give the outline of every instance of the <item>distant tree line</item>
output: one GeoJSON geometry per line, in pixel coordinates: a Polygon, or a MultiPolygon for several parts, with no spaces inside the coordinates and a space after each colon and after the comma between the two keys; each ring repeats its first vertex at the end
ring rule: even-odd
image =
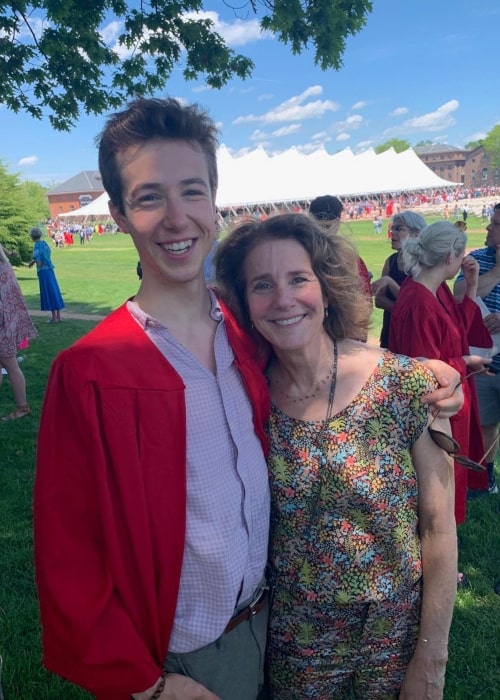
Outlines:
{"type": "Polygon", "coordinates": [[[31,260],[32,242],[29,237],[29,228],[47,220],[49,212],[46,189],[36,182],[30,181],[21,181],[18,174],[9,173],[5,164],[0,161],[0,242],[8,252],[13,253],[11,260],[12,264],[18,265],[31,260]]]}

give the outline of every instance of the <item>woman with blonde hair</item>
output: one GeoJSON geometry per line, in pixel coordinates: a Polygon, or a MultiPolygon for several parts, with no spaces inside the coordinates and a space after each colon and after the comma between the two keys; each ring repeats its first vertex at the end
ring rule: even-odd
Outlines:
{"type": "MultiPolygon", "coordinates": [[[[31,412],[26,397],[26,384],[24,375],[17,361],[16,353],[19,347],[26,348],[28,340],[37,336],[37,332],[28,313],[21,291],[4,248],[0,243],[0,368],[5,368],[9,378],[16,405],[12,411],[0,420],[5,421],[15,420],[27,416],[31,412]]],[[[0,384],[1,386],[3,377],[0,371],[0,384]]]]}
{"type": "MultiPolygon", "coordinates": [[[[473,377],[466,378],[474,370],[482,370],[489,360],[469,352],[468,331],[482,322],[479,308],[474,300],[477,294],[479,265],[471,256],[465,256],[466,234],[451,222],[439,221],[428,226],[415,238],[408,238],[404,243],[402,253],[405,271],[409,276],[402,286],[392,312],[390,329],[389,350],[415,357],[439,358],[454,367],[461,375],[464,394],[464,404],[461,410],[450,419],[452,435],[459,444],[461,454],[469,455],[475,461],[481,460],[484,451],[482,442],[476,394],[473,377]],[[461,268],[466,282],[466,294],[462,302],[458,304],[445,281],[455,278],[461,268]]],[[[455,461],[455,515],[457,524],[464,522],[466,515],[466,502],[467,488],[487,488],[486,472],[471,472],[455,461]]]]}

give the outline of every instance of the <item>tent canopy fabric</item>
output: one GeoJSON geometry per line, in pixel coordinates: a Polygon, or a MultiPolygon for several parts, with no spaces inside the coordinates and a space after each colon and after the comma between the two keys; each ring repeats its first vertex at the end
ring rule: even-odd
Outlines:
{"type": "Polygon", "coordinates": [[[59,218],[70,219],[80,219],[84,218],[85,219],[91,216],[109,218],[110,214],[108,206],[109,197],[107,193],[103,192],[101,195],[91,202],[80,209],[65,213],[59,214],[59,218]]]}
{"type": "MultiPolygon", "coordinates": [[[[241,206],[257,206],[264,203],[306,201],[326,192],[342,197],[348,197],[452,187],[460,184],[440,178],[422,162],[412,148],[397,154],[392,148],[378,155],[371,149],[356,155],[348,148],[330,156],[323,148],[306,155],[293,148],[270,157],[261,146],[239,157],[234,157],[223,144],[218,152],[219,186],[217,196],[217,204],[220,209],[241,206]]],[[[91,216],[109,218],[108,196],[106,191],[94,201],[78,210],[60,215],[64,219],[86,219],[91,216]]]]}
{"type": "Polygon", "coordinates": [[[355,155],[349,148],[330,156],[323,148],[307,155],[300,153],[295,149],[290,149],[272,157],[268,156],[261,147],[241,157],[233,157],[223,145],[218,152],[219,176],[219,186],[217,201],[219,208],[268,202],[306,201],[326,192],[342,197],[350,197],[388,192],[392,193],[430,189],[441,189],[461,184],[442,179],[426,166],[411,148],[398,154],[392,148],[380,154],[370,150],[355,155]]]}

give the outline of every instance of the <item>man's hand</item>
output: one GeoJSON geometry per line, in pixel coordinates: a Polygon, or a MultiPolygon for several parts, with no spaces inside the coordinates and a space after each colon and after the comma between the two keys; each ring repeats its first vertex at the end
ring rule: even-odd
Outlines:
{"type": "Polygon", "coordinates": [[[477,288],[479,276],[479,263],[472,256],[468,255],[463,258],[461,266],[463,275],[466,285],[466,294],[473,299],[477,296],[477,288]]]}
{"type": "MultiPolygon", "coordinates": [[[[160,696],[160,700],[220,700],[220,698],[200,684],[189,677],[178,674],[172,674],[168,673],[164,689],[160,696]]],[[[149,700],[154,693],[159,683],[159,680],[156,684],[144,692],[132,694],[133,700],[149,700]]]]}
{"type": "MultiPolygon", "coordinates": [[[[498,313],[493,313],[489,314],[483,318],[483,321],[490,334],[500,333],[500,313],[496,312],[498,313]]],[[[500,258],[500,253],[498,257],[500,258]]]]}
{"type": "Polygon", "coordinates": [[[386,294],[388,289],[392,291],[392,292],[397,291],[399,287],[391,277],[387,276],[383,276],[371,284],[371,291],[373,295],[386,294]]]}
{"type": "Polygon", "coordinates": [[[479,373],[483,372],[486,373],[488,365],[492,362],[492,358],[486,358],[479,355],[464,355],[463,358],[467,366],[468,374],[473,373],[479,373]]]}

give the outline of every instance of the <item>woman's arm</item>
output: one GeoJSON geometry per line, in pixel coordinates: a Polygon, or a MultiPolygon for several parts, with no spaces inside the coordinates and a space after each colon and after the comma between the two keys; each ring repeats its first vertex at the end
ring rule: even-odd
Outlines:
{"type": "Polygon", "coordinates": [[[383,276],[371,285],[372,293],[375,297],[374,302],[376,307],[386,310],[392,311],[399,293],[400,287],[393,279],[388,276],[383,276]]]}
{"type": "Polygon", "coordinates": [[[379,279],[372,283],[371,288],[374,299],[375,306],[391,312],[399,292],[399,286],[390,276],[390,264],[389,262],[390,258],[387,258],[383,267],[380,279],[379,279]],[[393,298],[387,294],[388,291],[392,292],[393,298]]]}
{"type": "MultiPolygon", "coordinates": [[[[457,555],[456,528],[454,514],[454,481],[452,460],[430,439],[429,431],[425,430],[412,448],[412,457],[418,480],[418,505],[419,527],[422,551],[423,589],[419,636],[414,654],[408,666],[400,695],[400,700],[442,700],[445,672],[448,655],[448,636],[452,618],[457,582],[457,555]]],[[[438,419],[433,426],[450,433],[449,421],[438,419]]]]}

